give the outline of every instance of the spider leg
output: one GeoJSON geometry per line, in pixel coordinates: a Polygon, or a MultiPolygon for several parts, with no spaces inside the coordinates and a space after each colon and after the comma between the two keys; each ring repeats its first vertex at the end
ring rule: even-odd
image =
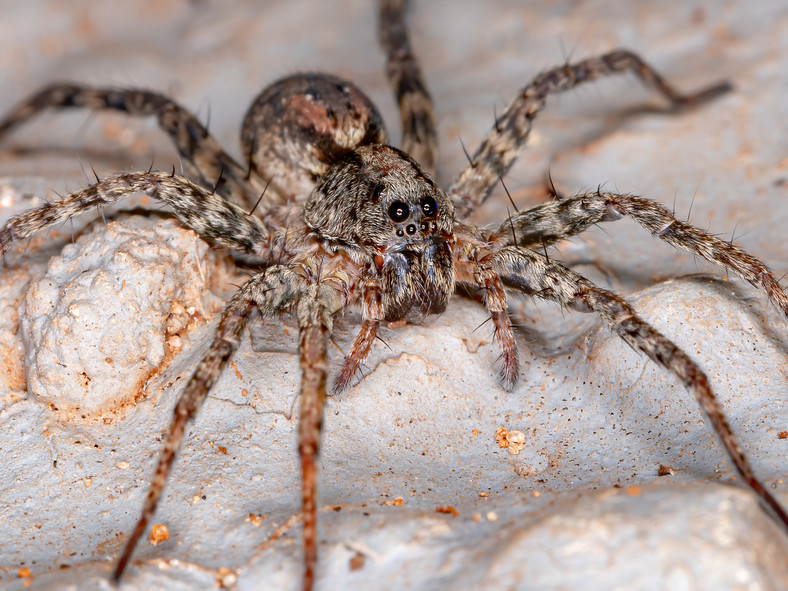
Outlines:
{"type": "Polygon", "coordinates": [[[192,113],[165,96],[151,91],[96,88],[66,84],[58,84],[45,88],[25,101],[0,122],[0,137],[49,108],[62,108],[107,109],[122,111],[133,116],[156,116],[162,129],[170,135],[184,163],[194,177],[199,178],[202,185],[215,190],[226,198],[237,201],[249,211],[263,191],[264,185],[256,183],[248,175],[246,170],[227,154],[192,113]]]}
{"type": "Polygon", "coordinates": [[[304,582],[305,591],[312,590],[317,562],[317,531],[316,527],[317,499],[317,462],[322,424],[323,408],[326,391],[328,363],[327,358],[327,347],[333,328],[333,319],[342,307],[342,298],[337,290],[321,283],[307,287],[299,300],[296,311],[300,332],[300,355],[302,374],[300,397],[301,405],[299,428],[299,451],[302,467],[303,544],[305,569],[304,582]]]}
{"type": "Polygon", "coordinates": [[[251,255],[267,257],[271,246],[270,234],[263,222],[247,213],[240,207],[186,179],[166,173],[137,172],[110,176],[84,189],[13,217],[0,230],[0,258],[6,253],[12,242],[31,237],[40,231],[51,227],[91,209],[116,202],[125,197],[138,192],[143,192],[171,206],[177,219],[208,241],[251,255]]]}
{"type": "Polygon", "coordinates": [[[380,323],[384,319],[383,298],[379,283],[371,277],[360,280],[359,287],[361,292],[363,324],[352,346],[351,354],[346,359],[342,370],[334,385],[334,393],[338,394],[345,390],[361,365],[367,358],[374,343],[380,323]]]}
{"type": "Polygon", "coordinates": [[[286,267],[272,267],[247,281],[225,306],[212,343],[200,362],[177,402],[163,449],[153,476],[142,514],[122,553],[113,572],[115,582],[120,579],[140,538],[154,514],[177,452],[184,436],[186,425],[195,415],[239,344],[242,332],[255,305],[266,315],[274,314],[291,305],[298,297],[303,287],[303,280],[286,267]]]}
{"type": "Polygon", "coordinates": [[[507,299],[504,286],[498,273],[488,268],[477,267],[475,274],[476,283],[483,289],[483,303],[490,312],[494,327],[494,337],[502,353],[502,362],[500,376],[502,384],[507,388],[511,388],[515,385],[518,374],[518,350],[512,327],[511,321],[507,313],[507,299]]]}
{"type": "Polygon", "coordinates": [[[506,247],[489,256],[483,261],[483,265],[498,274],[506,287],[528,295],[554,301],[576,310],[596,312],[610,328],[634,349],[642,351],[652,360],[675,375],[695,396],[739,474],[782,525],[788,528],[788,514],[759,481],[731,430],[703,371],[690,359],[688,355],[637,315],[633,308],[623,299],[610,292],[595,286],[592,282],[560,264],[549,260],[541,254],[524,248],[506,247]]]}
{"type": "Polygon", "coordinates": [[[549,245],[582,232],[592,225],[602,222],[614,221],[626,216],[632,219],[649,231],[652,235],[679,249],[685,250],[732,271],[756,287],[762,288],[777,307],[788,317],[788,297],[769,268],[756,258],[733,245],[676,218],[671,211],[655,201],[642,197],[595,191],[545,203],[514,214],[491,235],[490,239],[504,245],[536,246],[549,245]]]}
{"type": "Polygon", "coordinates": [[[361,364],[366,360],[374,343],[380,323],[378,320],[365,320],[353,344],[351,353],[347,358],[343,366],[343,368],[334,385],[334,393],[338,394],[346,389],[358,370],[361,364]]]}
{"type": "Polygon", "coordinates": [[[379,38],[387,57],[387,75],[397,97],[401,115],[403,135],[401,148],[416,160],[430,175],[434,175],[437,155],[437,135],[432,103],[424,81],[418,61],[411,48],[404,16],[408,6],[408,0],[381,0],[379,8],[379,38]]]}
{"type": "Polygon", "coordinates": [[[636,74],[641,80],[668,100],[672,109],[691,107],[712,99],[732,89],[728,82],[719,83],[688,95],[681,94],[671,86],[652,68],[633,52],[623,49],[619,49],[603,55],[553,69],[538,76],[520,91],[518,96],[496,120],[495,124],[451,187],[448,192],[455,200],[458,217],[466,217],[487,198],[498,180],[506,174],[512,165],[519,149],[526,141],[531,130],[533,120],[544,107],[548,96],[570,90],[579,85],[606,76],[628,72],[636,74]]]}

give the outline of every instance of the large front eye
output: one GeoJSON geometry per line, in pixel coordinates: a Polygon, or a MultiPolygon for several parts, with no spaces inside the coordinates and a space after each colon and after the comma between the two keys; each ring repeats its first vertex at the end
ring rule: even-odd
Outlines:
{"type": "Polygon", "coordinates": [[[408,205],[401,201],[395,201],[389,206],[388,210],[388,214],[392,221],[396,223],[400,223],[404,221],[408,218],[410,212],[409,211],[408,205]]]}
{"type": "Polygon", "coordinates": [[[430,196],[426,196],[428,197],[423,198],[420,203],[422,212],[424,217],[429,219],[437,216],[438,206],[434,198],[430,196]]]}

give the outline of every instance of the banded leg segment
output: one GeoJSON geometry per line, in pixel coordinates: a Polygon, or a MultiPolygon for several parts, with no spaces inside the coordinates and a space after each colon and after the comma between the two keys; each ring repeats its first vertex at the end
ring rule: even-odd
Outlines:
{"type": "Polygon", "coordinates": [[[142,192],[171,206],[177,219],[206,240],[237,251],[259,257],[268,257],[270,248],[269,231],[259,219],[246,213],[241,207],[181,177],[165,173],[140,172],[112,175],[89,187],[13,217],[0,230],[0,258],[6,253],[12,242],[32,237],[37,233],[97,207],[114,203],[135,193],[142,192]]]}
{"type": "Polygon", "coordinates": [[[430,175],[434,175],[437,156],[437,133],[431,99],[427,90],[418,61],[411,48],[405,21],[405,13],[408,7],[408,0],[382,0],[380,4],[379,23],[379,38],[387,57],[387,75],[396,95],[400,109],[403,135],[401,148],[416,160],[430,175]]]}
{"type": "Polygon", "coordinates": [[[316,284],[308,287],[298,304],[296,313],[300,331],[300,355],[302,374],[300,397],[299,450],[302,467],[303,547],[305,568],[304,590],[312,591],[317,563],[317,465],[328,371],[327,350],[328,342],[333,330],[333,318],[342,308],[342,300],[338,291],[324,284],[316,284]]]}
{"type": "Polygon", "coordinates": [[[513,164],[519,149],[526,141],[531,130],[534,118],[544,107],[548,96],[570,90],[581,84],[614,74],[629,72],[636,74],[643,82],[667,99],[673,109],[691,107],[712,99],[730,90],[731,86],[728,82],[719,83],[692,94],[683,95],[667,83],[657,72],[631,51],[619,49],[604,55],[556,68],[540,75],[520,91],[519,95],[497,119],[494,125],[448,192],[455,200],[458,217],[465,217],[484,201],[500,178],[506,174],[513,164]]]}
{"type": "Polygon", "coordinates": [[[379,283],[374,279],[368,277],[361,280],[358,287],[361,292],[363,323],[361,328],[353,343],[351,352],[345,361],[343,368],[334,385],[334,393],[338,394],[346,389],[361,365],[365,361],[369,354],[376,338],[378,329],[385,316],[383,308],[383,297],[379,283]]]}
{"type": "Polygon", "coordinates": [[[95,88],[77,85],[61,84],[47,87],[21,104],[0,123],[0,137],[49,108],[79,108],[95,110],[102,109],[121,111],[133,116],[156,116],[162,129],[170,135],[187,169],[205,187],[215,191],[226,198],[237,202],[248,210],[255,204],[265,187],[249,177],[248,172],[227,154],[192,113],[165,96],[151,91],[95,88]]]}
{"type": "Polygon", "coordinates": [[[291,305],[298,296],[302,287],[302,279],[285,267],[273,267],[247,281],[225,306],[213,342],[200,362],[177,402],[169,429],[140,518],[135,527],[113,572],[113,578],[116,582],[121,578],[139,540],[145,531],[155,512],[178,450],[184,437],[186,426],[199,410],[209,392],[218,379],[240,342],[242,332],[254,307],[258,307],[264,315],[274,314],[291,305]]]}
{"type": "Polygon", "coordinates": [[[496,342],[501,350],[501,363],[500,379],[505,388],[512,388],[516,383],[519,371],[518,352],[517,345],[510,319],[507,312],[507,298],[501,279],[496,272],[488,268],[479,267],[475,274],[475,280],[482,289],[484,305],[490,312],[494,327],[494,337],[496,342]]]}
{"type": "Polygon", "coordinates": [[[529,295],[553,301],[576,310],[596,312],[611,329],[633,348],[644,353],[652,360],[672,373],[693,393],[723,445],[734,466],[742,478],[783,525],[788,529],[788,514],[757,478],[749,462],[732,432],[704,373],[683,351],[637,315],[633,308],[621,298],[596,286],[590,281],[560,264],[551,261],[536,252],[521,248],[507,247],[488,257],[484,262],[498,274],[507,287],[529,295]]]}
{"type": "Polygon", "coordinates": [[[656,237],[679,249],[685,250],[728,269],[757,288],[763,289],[773,303],[788,317],[788,297],[769,268],[759,260],[737,247],[687,223],[676,219],[672,212],[657,202],[642,197],[596,191],[545,203],[514,214],[491,235],[491,240],[511,246],[516,245],[527,247],[549,245],[578,234],[596,223],[614,221],[626,216],[634,220],[656,237]]]}

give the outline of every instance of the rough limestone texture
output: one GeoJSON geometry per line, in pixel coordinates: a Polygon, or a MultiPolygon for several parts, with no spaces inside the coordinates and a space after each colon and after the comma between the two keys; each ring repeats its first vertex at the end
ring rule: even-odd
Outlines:
{"type": "Polygon", "coordinates": [[[20,331],[25,348],[28,391],[36,400],[68,415],[86,418],[114,411],[136,400],[150,375],[180,348],[180,333],[192,322],[198,322],[221,309],[221,301],[209,292],[217,263],[208,246],[192,232],[180,228],[174,220],[136,217],[96,225],[73,245],[67,245],[60,255],[50,260],[45,273],[31,283],[20,308],[20,331]],[[107,384],[116,384],[111,393],[107,389],[107,384]]]}
{"type": "MultiPolygon", "coordinates": [[[[484,310],[458,298],[444,314],[421,325],[384,331],[357,385],[327,402],[321,463],[318,589],[715,589],[778,590],[788,588],[788,538],[740,485],[696,403],[677,381],[609,334],[594,316],[570,313],[541,302],[513,300],[523,370],[518,388],[507,393],[496,382],[498,356],[484,310]]],[[[786,269],[788,150],[783,127],[788,59],[788,8],[783,0],[708,2],[448,2],[413,2],[413,38],[436,104],[441,148],[438,179],[445,187],[465,162],[462,143],[471,151],[520,86],[548,67],[622,46],[634,48],[683,90],[729,78],[736,91],[696,111],[671,116],[630,77],[595,84],[551,100],[506,184],[520,209],[544,200],[543,179],[548,169],[563,193],[604,186],[653,197],[703,228],[731,237],[783,274],[786,269]]],[[[174,401],[212,336],[216,296],[227,297],[226,258],[209,259],[205,245],[158,216],[147,221],[108,212],[75,220],[73,247],[69,224],[11,251],[0,279],[0,588],[14,590],[109,590],[108,574],[139,514],[174,401]],[[72,372],[62,388],[47,384],[45,402],[32,386],[46,374],[34,368],[47,318],[71,331],[47,350],[72,372]],[[30,299],[47,291],[66,304],[60,315],[30,299]],[[93,323],[78,328],[69,309],[88,310],[93,323]],[[132,339],[111,343],[112,317],[132,339]],[[86,416],[81,371],[88,375],[91,411],[86,416]],[[42,325],[28,339],[21,317],[42,325]],[[84,290],[83,275],[104,289],[84,290]]],[[[398,114],[386,82],[369,1],[280,1],[113,3],[32,0],[0,6],[0,113],[53,79],[165,91],[210,122],[211,133],[239,159],[237,132],[244,110],[264,85],[296,70],[327,70],[351,78],[379,104],[396,143],[398,114]]],[[[253,326],[188,433],[155,521],[169,529],[169,540],[139,544],[123,590],[297,589],[302,575],[296,397],[300,372],[292,317],[253,326]]],[[[596,228],[549,254],[629,298],[640,313],[688,352],[707,373],[756,472],[782,503],[788,506],[788,325],[754,289],[652,239],[626,220],[596,228]]],[[[113,115],[47,114],[0,144],[0,220],[86,183],[80,160],[103,175],[120,170],[180,166],[156,124],[113,115]]],[[[479,223],[498,223],[511,206],[501,189],[473,217],[479,223]]],[[[337,342],[346,351],[358,319],[351,313],[338,322],[337,342]]],[[[336,373],[343,356],[333,349],[331,365],[336,373]]]]}

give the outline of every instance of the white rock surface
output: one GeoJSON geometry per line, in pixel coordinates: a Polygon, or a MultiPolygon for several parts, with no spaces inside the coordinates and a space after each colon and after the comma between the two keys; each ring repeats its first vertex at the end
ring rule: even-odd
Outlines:
{"type": "Polygon", "coordinates": [[[75,243],[64,248],[61,255],[51,259],[45,273],[31,283],[20,310],[20,329],[25,348],[28,391],[36,400],[63,414],[63,418],[79,417],[85,419],[114,413],[143,396],[144,383],[181,348],[180,332],[221,310],[222,302],[209,291],[214,286],[217,262],[209,246],[190,231],[181,229],[175,221],[137,216],[94,226],[75,243]]]}
{"type": "MultiPolygon", "coordinates": [[[[319,589],[448,589],[785,589],[788,585],[786,536],[769,521],[746,491],[726,485],[732,470],[691,396],[670,377],[603,330],[592,316],[563,313],[546,304],[519,303],[522,380],[515,392],[503,392],[495,382],[496,351],[481,308],[460,300],[427,326],[387,331],[359,385],[328,403],[322,461],[319,589]],[[495,441],[498,427],[524,433],[523,450],[513,456],[495,441]],[[660,464],[671,467],[676,475],[657,477],[660,464]]],[[[659,104],[630,79],[601,83],[554,100],[506,184],[521,207],[544,199],[537,186],[549,166],[561,189],[571,192],[603,183],[673,204],[699,225],[728,234],[740,220],[737,241],[783,273],[785,268],[787,146],[779,122],[784,120],[788,8],[781,1],[715,3],[626,3],[414,3],[414,35],[437,106],[442,149],[439,178],[445,185],[465,161],[458,137],[471,149],[519,86],[546,67],[623,45],[634,48],[686,90],[727,77],[737,86],[733,94],[691,113],[667,117],[638,107],[659,104]]],[[[0,112],[52,79],[162,89],[203,115],[211,103],[211,131],[231,150],[237,146],[237,124],[253,96],[276,76],[304,69],[330,70],[352,78],[380,105],[396,139],[397,114],[385,82],[368,2],[276,2],[200,3],[172,0],[149,5],[34,0],[0,7],[0,72],[9,90],[0,96],[0,112]]],[[[144,398],[116,424],[63,419],[26,392],[17,311],[28,282],[71,237],[67,227],[59,237],[45,237],[11,255],[0,282],[0,453],[0,587],[11,589],[107,589],[110,566],[135,522],[177,392],[210,337],[210,324],[199,324],[183,340],[183,351],[147,381],[144,398]]],[[[255,329],[211,395],[188,437],[156,520],[168,526],[172,537],[158,546],[142,543],[123,589],[255,589],[298,588],[301,574],[296,421],[292,412],[299,373],[290,319],[255,329]]],[[[555,253],[605,285],[629,295],[642,314],[688,351],[708,373],[747,454],[764,482],[787,505],[788,441],[779,435],[788,429],[788,325],[748,285],[702,277],[667,280],[709,268],[648,238],[636,225],[623,221],[593,231],[555,253]]],[[[85,132],[86,115],[47,115],[0,147],[0,175],[45,177],[21,189],[43,198],[42,185],[62,192],[85,184],[76,154],[103,174],[119,169],[178,166],[156,125],[99,114],[85,132]],[[13,151],[8,145],[50,149],[13,151]]],[[[474,215],[479,222],[502,220],[507,204],[501,193],[474,215]]],[[[133,382],[126,375],[104,382],[104,397],[133,382]]],[[[4,203],[2,218],[34,204],[28,199],[4,203]]],[[[353,337],[350,317],[340,333],[340,344],[353,337]]],[[[167,311],[167,301],[150,301],[150,307],[167,311]]]]}

